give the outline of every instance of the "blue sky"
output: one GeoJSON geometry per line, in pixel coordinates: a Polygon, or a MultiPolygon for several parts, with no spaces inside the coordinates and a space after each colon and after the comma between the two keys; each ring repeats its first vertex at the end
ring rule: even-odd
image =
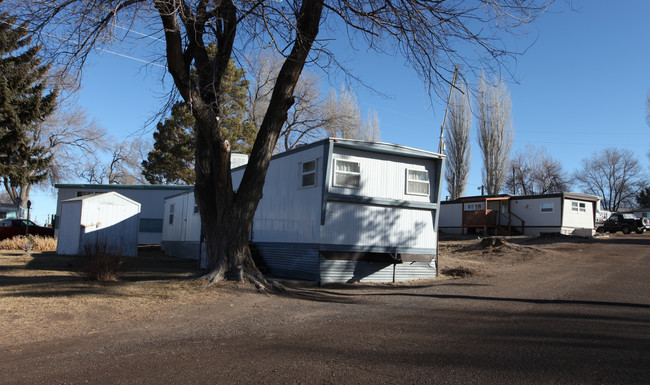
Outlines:
{"type": "MultiPolygon", "coordinates": [[[[565,171],[572,173],[581,167],[581,161],[606,148],[613,147],[633,151],[645,167],[650,164],[646,155],[650,147],[650,129],[646,123],[645,102],[650,83],[650,0],[622,0],[614,3],[604,0],[572,1],[573,11],[564,0],[559,0],[534,24],[528,27],[529,37],[515,42],[523,50],[531,40],[537,40],[513,65],[516,81],[507,79],[513,107],[514,139],[513,153],[531,143],[538,147],[544,146],[550,155],[561,162],[565,171]]],[[[445,103],[440,100],[430,100],[421,80],[398,57],[380,56],[355,52],[350,65],[363,80],[390,97],[383,97],[362,88],[356,89],[360,106],[365,112],[371,109],[378,111],[383,141],[433,151],[437,150],[445,103]]],[[[143,135],[150,139],[155,125],[146,123],[158,111],[171,84],[161,80],[162,69],[136,60],[105,52],[97,52],[86,69],[79,104],[113,136],[122,139],[143,135]]],[[[33,218],[41,223],[55,211],[56,195],[48,191],[33,191],[33,218]]],[[[481,184],[481,159],[473,127],[472,132],[472,163],[466,195],[476,195],[481,184]]],[[[147,61],[152,55],[146,52],[131,51],[122,53],[147,61]]],[[[330,87],[340,88],[340,84],[323,84],[324,92],[330,87]]],[[[475,85],[476,81],[469,77],[470,84],[475,85]]]]}

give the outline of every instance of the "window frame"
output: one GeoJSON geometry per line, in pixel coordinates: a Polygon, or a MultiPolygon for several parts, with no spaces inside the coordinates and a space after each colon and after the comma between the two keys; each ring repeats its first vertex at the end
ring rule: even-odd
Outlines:
{"type": "Polygon", "coordinates": [[[174,219],[175,203],[171,203],[170,206],[168,222],[169,225],[173,225],[174,223],[174,219]]]}
{"type": "Polygon", "coordinates": [[[465,203],[463,210],[466,211],[484,211],[483,202],[477,202],[475,203],[465,203]]]}
{"type": "Polygon", "coordinates": [[[584,213],[586,212],[586,203],[582,202],[577,202],[573,201],[572,204],[571,210],[575,212],[579,212],[584,213]]]}
{"type": "Polygon", "coordinates": [[[300,174],[299,183],[299,188],[310,188],[317,187],[318,183],[318,159],[314,159],[309,161],[299,163],[299,176],[300,174]],[[313,184],[304,185],[305,177],[313,174],[313,184]],[[305,171],[305,165],[310,163],[314,163],[313,169],[305,171]]]}
{"type": "Polygon", "coordinates": [[[553,213],[554,211],[554,202],[540,202],[540,212],[543,213],[553,213]],[[545,205],[549,206],[550,204],[550,207],[545,207],[545,205]]]}
{"type": "Polygon", "coordinates": [[[411,168],[406,168],[405,177],[405,194],[409,195],[424,196],[429,197],[431,192],[430,185],[429,170],[422,170],[411,168]],[[409,182],[421,184],[426,184],[427,188],[427,193],[413,192],[409,190],[409,182]],[[417,179],[409,179],[409,172],[411,171],[418,173],[422,173],[426,175],[427,179],[428,180],[424,181],[417,179]]]}
{"type": "Polygon", "coordinates": [[[359,189],[361,184],[361,163],[357,161],[336,158],[335,160],[333,176],[332,186],[336,187],[345,188],[352,188],[359,189]],[[339,174],[350,175],[354,175],[358,176],[358,184],[354,185],[338,184],[337,181],[337,175],[339,174]],[[352,163],[357,164],[359,172],[349,171],[340,171],[337,167],[339,162],[346,163],[352,163]]]}

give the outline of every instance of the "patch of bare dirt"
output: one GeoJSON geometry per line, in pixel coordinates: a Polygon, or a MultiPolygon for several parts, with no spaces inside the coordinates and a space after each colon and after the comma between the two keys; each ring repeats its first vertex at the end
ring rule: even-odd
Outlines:
{"type": "Polygon", "coordinates": [[[513,242],[515,238],[493,237],[480,238],[463,236],[455,239],[448,239],[440,242],[440,253],[439,257],[440,271],[443,276],[455,278],[462,278],[475,275],[493,275],[497,269],[501,269],[503,265],[510,265],[528,262],[548,255],[547,251],[537,246],[518,243],[524,239],[520,237],[513,242]]]}

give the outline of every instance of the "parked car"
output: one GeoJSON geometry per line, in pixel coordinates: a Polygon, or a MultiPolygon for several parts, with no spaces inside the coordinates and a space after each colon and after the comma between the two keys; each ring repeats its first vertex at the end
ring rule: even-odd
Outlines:
{"type": "Polygon", "coordinates": [[[52,228],[39,226],[27,219],[4,219],[0,221],[0,240],[11,238],[18,235],[26,235],[28,234],[32,235],[47,236],[54,237],[54,229],[52,228]]]}
{"type": "Polygon", "coordinates": [[[603,224],[595,229],[600,233],[609,232],[614,233],[621,230],[624,234],[628,234],[634,231],[639,234],[643,233],[645,231],[648,224],[648,218],[637,218],[634,214],[628,213],[612,213],[610,217],[602,223],[603,224]]]}

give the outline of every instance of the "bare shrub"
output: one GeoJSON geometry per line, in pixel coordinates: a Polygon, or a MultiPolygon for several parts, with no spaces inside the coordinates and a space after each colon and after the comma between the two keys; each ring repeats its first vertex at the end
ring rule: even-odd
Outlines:
{"type": "Polygon", "coordinates": [[[88,279],[94,281],[109,282],[118,280],[118,273],[123,261],[123,251],[119,248],[110,247],[105,241],[101,242],[86,243],[83,248],[84,254],[86,258],[86,262],[82,270],[82,274],[88,279]]]}
{"type": "Polygon", "coordinates": [[[474,271],[468,268],[460,266],[460,267],[442,269],[441,272],[443,275],[457,278],[461,278],[470,277],[474,275],[474,271]]]}
{"type": "Polygon", "coordinates": [[[19,250],[47,252],[48,251],[56,251],[57,244],[57,240],[52,237],[35,236],[31,235],[27,236],[18,236],[0,241],[0,250],[19,250]]]}

